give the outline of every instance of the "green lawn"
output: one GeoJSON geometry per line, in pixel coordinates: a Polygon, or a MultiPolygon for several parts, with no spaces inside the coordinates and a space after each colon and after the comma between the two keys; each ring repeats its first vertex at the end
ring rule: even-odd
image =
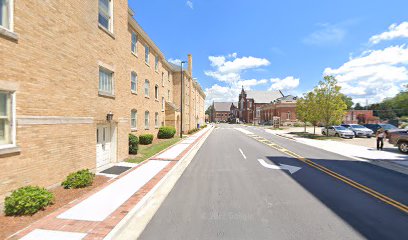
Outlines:
{"type": "Polygon", "coordinates": [[[288,134],[291,134],[306,138],[320,140],[326,140],[335,139],[338,137],[329,136],[317,135],[317,134],[315,135],[311,133],[299,132],[292,132],[288,134]]]}
{"type": "Polygon", "coordinates": [[[133,158],[127,160],[127,162],[136,163],[140,163],[172,145],[180,141],[180,137],[174,137],[176,138],[161,140],[159,142],[148,145],[139,145],[138,155],[133,156],[133,158]]]}

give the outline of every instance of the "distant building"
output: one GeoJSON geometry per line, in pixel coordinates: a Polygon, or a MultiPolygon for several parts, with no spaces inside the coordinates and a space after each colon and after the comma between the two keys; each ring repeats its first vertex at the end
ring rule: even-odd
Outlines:
{"type": "Polygon", "coordinates": [[[263,105],[271,103],[280,98],[285,97],[281,91],[245,91],[242,86],[242,90],[239,95],[238,110],[239,119],[241,122],[252,123],[261,123],[261,108],[263,105]]]}
{"type": "Polygon", "coordinates": [[[260,114],[261,118],[260,122],[263,123],[267,122],[274,125],[285,126],[291,125],[297,122],[296,111],[296,107],[297,97],[289,95],[277,99],[269,104],[265,104],[260,107],[260,114]]]}
{"type": "Polygon", "coordinates": [[[373,115],[373,110],[349,110],[346,114],[343,120],[343,123],[348,124],[363,124],[376,123],[380,123],[380,119],[377,117],[373,115]]]}
{"type": "Polygon", "coordinates": [[[226,122],[230,119],[231,107],[231,106],[235,104],[236,106],[236,103],[230,102],[213,102],[212,108],[210,116],[210,120],[213,122],[226,122]]]}

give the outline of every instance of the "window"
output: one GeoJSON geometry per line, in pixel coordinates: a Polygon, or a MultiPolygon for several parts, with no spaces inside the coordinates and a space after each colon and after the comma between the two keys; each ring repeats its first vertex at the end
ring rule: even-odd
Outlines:
{"type": "Polygon", "coordinates": [[[10,92],[0,91],[0,148],[1,148],[8,145],[15,145],[15,124],[14,120],[15,120],[14,112],[15,107],[14,100],[14,93],[10,92]]]}
{"type": "Polygon", "coordinates": [[[168,101],[170,101],[170,90],[168,90],[168,101]]]}
{"type": "Polygon", "coordinates": [[[149,66],[149,46],[145,45],[145,61],[149,66]]]}
{"type": "Polygon", "coordinates": [[[131,49],[132,53],[136,54],[137,56],[137,36],[135,32],[132,32],[131,39],[131,49]]]}
{"type": "Polygon", "coordinates": [[[159,90],[159,89],[158,85],[155,85],[155,99],[158,100],[159,90]]]}
{"type": "Polygon", "coordinates": [[[170,83],[170,72],[168,72],[167,76],[168,74],[168,80],[170,83]]]}
{"type": "Polygon", "coordinates": [[[13,0],[0,0],[0,26],[7,29],[11,31],[13,31],[13,0]]]}
{"type": "Polygon", "coordinates": [[[113,75],[114,74],[110,71],[106,69],[100,67],[99,70],[99,92],[102,93],[112,95],[114,94],[113,75]]]}
{"type": "Polygon", "coordinates": [[[164,72],[162,72],[162,85],[164,88],[164,72]]]}
{"type": "Polygon", "coordinates": [[[145,129],[149,129],[149,111],[145,111],[145,129]]]}
{"type": "Polygon", "coordinates": [[[290,120],[291,116],[291,114],[288,110],[287,115],[287,120],[290,120]]]}
{"type": "Polygon", "coordinates": [[[137,93],[137,74],[134,72],[132,72],[131,75],[131,90],[133,93],[137,93]]]}
{"type": "Polygon", "coordinates": [[[144,88],[145,96],[148,97],[149,97],[149,80],[146,79],[145,81],[144,88]]]}
{"type": "Polygon", "coordinates": [[[159,60],[158,56],[155,56],[155,71],[158,71],[159,60]]]}
{"type": "Polygon", "coordinates": [[[159,115],[156,111],[155,116],[155,128],[158,128],[159,126],[159,115]]]}
{"type": "Polygon", "coordinates": [[[98,21],[100,25],[111,32],[113,31],[112,17],[113,13],[113,6],[112,1],[114,0],[99,0],[99,10],[98,21]]]}
{"type": "Polygon", "coordinates": [[[162,111],[166,110],[165,109],[165,99],[166,98],[162,97],[162,111]]]}
{"type": "Polygon", "coordinates": [[[131,113],[131,129],[137,129],[137,112],[136,110],[132,110],[131,113]]]}

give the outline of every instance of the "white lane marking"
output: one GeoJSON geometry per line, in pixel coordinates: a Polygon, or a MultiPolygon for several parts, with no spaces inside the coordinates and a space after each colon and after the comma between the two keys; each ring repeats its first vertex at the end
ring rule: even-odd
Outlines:
{"type": "Polygon", "coordinates": [[[287,170],[292,174],[293,174],[302,168],[294,166],[283,164],[279,164],[280,166],[275,165],[266,163],[263,159],[258,159],[259,163],[266,168],[277,170],[283,169],[281,170],[287,170]]]}
{"type": "Polygon", "coordinates": [[[242,155],[244,159],[248,159],[247,158],[243,152],[242,149],[239,148],[239,150],[242,155]]]}
{"type": "Polygon", "coordinates": [[[242,128],[234,128],[237,130],[243,133],[248,135],[249,134],[253,134],[253,133],[249,131],[242,128]]]}

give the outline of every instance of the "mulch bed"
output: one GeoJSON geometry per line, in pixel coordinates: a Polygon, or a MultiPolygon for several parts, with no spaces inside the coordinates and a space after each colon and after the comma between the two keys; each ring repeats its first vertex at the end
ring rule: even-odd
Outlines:
{"type": "Polygon", "coordinates": [[[80,189],[64,189],[63,187],[59,186],[50,190],[54,194],[55,198],[54,204],[47,207],[44,211],[40,211],[35,214],[31,216],[21,216],[19,217],[5,216],[3,212],[0,216],[0,239],[5,239],[9,236],[22,229],[28,226],[38,220],[48,215],[63,206],[80,197],[89,192],[95,188],[103,184],[109,180],[109,178],[102,176],[95,176],[92,186],[80,189]]]}

